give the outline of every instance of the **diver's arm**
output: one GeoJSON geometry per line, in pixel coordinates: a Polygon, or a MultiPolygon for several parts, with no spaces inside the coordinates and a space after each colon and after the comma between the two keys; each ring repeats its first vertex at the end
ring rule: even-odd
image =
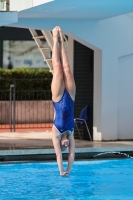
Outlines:
{"type": "Polygon", "coordinates": [[[74,161],[75,155],[75,145],[74,136],[72,135],[69,140],[70,144],[69,145],[69,149],[68,162],[68,166],[66,171],[65,172],[65,173],[69,173],[72,167],[74,161]]]}
{"type": "Polygon", "coordinates": [[[52,138],[55,151],[58,165],[60,173],[61,176],[65,175],[64,174],[63,162],[61,149],[60,148],[60,138],[59,140],[58,136],[55,136],[57,135],[53,133],[53,134],[52,138]]]}

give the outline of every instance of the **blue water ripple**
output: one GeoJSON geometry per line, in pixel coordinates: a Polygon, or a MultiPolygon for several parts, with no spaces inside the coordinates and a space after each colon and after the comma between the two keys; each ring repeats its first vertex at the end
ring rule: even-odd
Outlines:
{"type": "MultiPolygon", "coordinates": [[[[86,161],[81,161],[75,162],[71,173],[69,177],[60,177],[59,174],[58,167],[56,162],[27,163],[5,164],[0,164],[0,200],[64,200],[83,200],[87,199],[92,200],[121,200],[125,199],[128,200],[133,199],[133,188],[132,184],[133,178],[133,159],[118,159],[120,160],[86,161]]],[[[64,165],[66,169],[66,162],[64,165]]]]}

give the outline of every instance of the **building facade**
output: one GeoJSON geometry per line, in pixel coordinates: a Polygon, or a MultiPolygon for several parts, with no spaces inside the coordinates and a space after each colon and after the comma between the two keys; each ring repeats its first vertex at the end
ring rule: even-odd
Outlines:
{"type": "MultiPolygon", "coordinates": [[[[84,4],[79,0],[75,4],[74,1],[62,1],[58,0],[56,1],[52,1],[46,4],[44,1],[39,2],[43,4],[19,12],[18,22],[13,24],[11,26],[30,28],[42,30],[52,30],[54,26],[59,25],[61,26],[65,34],[73,40],[78,42],[92,50],[93,50],[94,54],[93,91],[93,140],[116,140],[133,139],[133,95],[132,90],[133,78],[132,80],[133,72],[133,13],[133,2],[129,1],[111,1],[106,4],[102,0],[96,3],[96,2],[85,1],[84,4]]],[[[86,82],[87,86],[91,83],[89,78],[86,82]]],[[[73,64],[74,69],[78,71],[78,67],[73,64]]],[[[82,70],[85,70],[82,65],[82,70]]]]}

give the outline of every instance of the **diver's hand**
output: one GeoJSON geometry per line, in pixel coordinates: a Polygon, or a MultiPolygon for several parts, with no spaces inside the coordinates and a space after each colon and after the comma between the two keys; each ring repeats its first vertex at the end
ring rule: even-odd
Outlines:
{"type": "Polygon", "coordinates": [[[60,171],[60,176],[64,176],[65,171],[61,172],[60,171]]]}
{"type": "Polygon", "coordinates": [[[60,176],[63,176],[61,177],[65,176],[69,176],[69,172],[67,170],[65,171],[60,173],[60,176]]]}
{"type": "Polygon", "coordinates": [[[67,170],[65,171],[64,172],[64,176],[69,176],[69,171],[67,170]]]}

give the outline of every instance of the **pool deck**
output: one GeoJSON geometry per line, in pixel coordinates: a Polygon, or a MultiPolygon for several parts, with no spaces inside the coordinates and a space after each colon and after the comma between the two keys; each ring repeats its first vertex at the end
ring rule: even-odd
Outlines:
{"type": "MultiPolygon", "coordinates": [[[[52,132],[50,131],[46,131],[44,132],[30,132],[18,133],[16,132],[0,133],[0,158],[12,156],[24,156],[28,155],[32,156],[31,159],[33,159],[33,155],[36,156],[34,155],[44,156],[48,158],[50,154],[55,156],[55,152],[53,148],[52,139],[51,141],[52,132]]],[[[92,141],[79,140],[75,140],[75,151],[76,155],[80,155],[80,157],[85,158],[89,158],[99,153],[106,152],[125,152],[131,154],[129,155],[133,155],[133,141],[107,141],[109,142],[104,141],[100,142],[92,141]]],[[[67,151],[63,153],[65,154],[69,153],[67,151]]]]}

